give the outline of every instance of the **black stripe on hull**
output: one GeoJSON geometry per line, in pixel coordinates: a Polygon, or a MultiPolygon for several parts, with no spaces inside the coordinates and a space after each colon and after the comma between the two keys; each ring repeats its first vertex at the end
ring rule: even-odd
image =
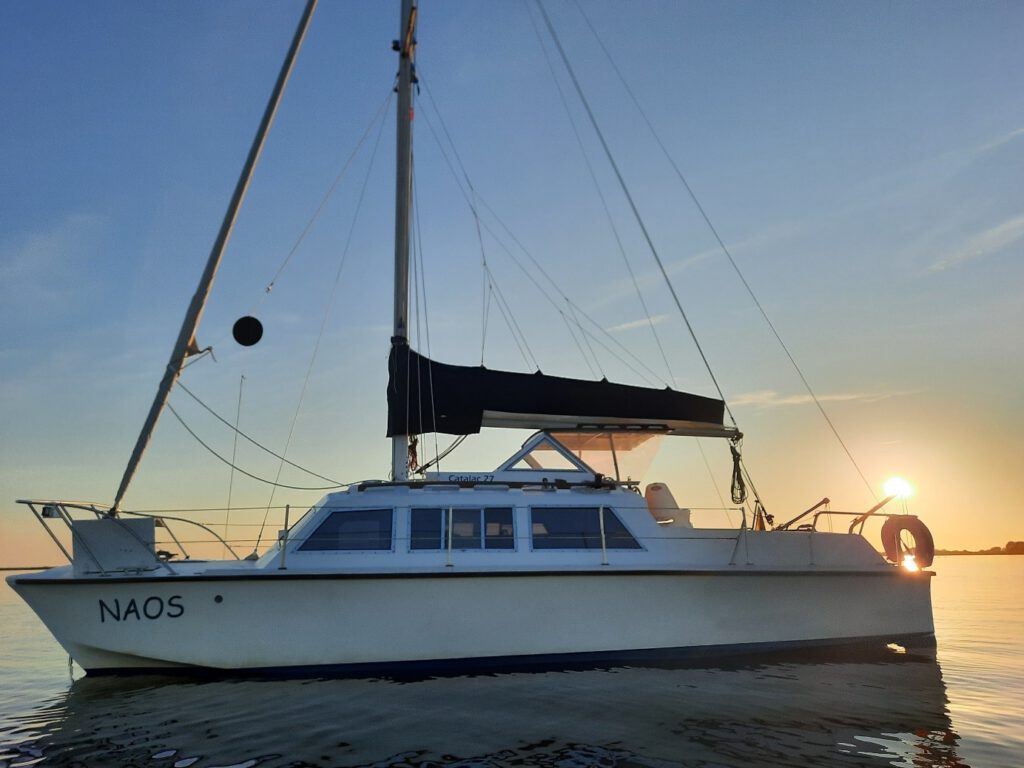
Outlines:
{"type": "MultiPolygon", "coordinates": [[[[927,654],[936,646],[934,633],[910,634],[703,646],[601,651],[594,652],[343,664],[222,669],[200,667],[112,668],[86,670],[90,676],[138,675],[211,678],[336,678],[394,677],[415,679],[436,676],[597,669],[625,666],[644,666],[679,668],[729,665],[736,666],[773,662],[816,663],[847,661],[897,661],[900,655],[885,646],[892,644],[927,654]]],[[[912,654],[909,659],[917,659],[919,654],[912,654]]]]}

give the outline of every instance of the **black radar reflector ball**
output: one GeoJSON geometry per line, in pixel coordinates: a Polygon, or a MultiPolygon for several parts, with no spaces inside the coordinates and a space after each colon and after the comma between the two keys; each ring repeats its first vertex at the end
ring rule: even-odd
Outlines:
{"type": "Polygon", "coordinates": [[[253,346],[261,340],[263,333],[263,327],[261,323],[257,318],[250,316],[243,316],[234,323],[232,331],[233,337],[237,343],[243,346],[253,346]]]}

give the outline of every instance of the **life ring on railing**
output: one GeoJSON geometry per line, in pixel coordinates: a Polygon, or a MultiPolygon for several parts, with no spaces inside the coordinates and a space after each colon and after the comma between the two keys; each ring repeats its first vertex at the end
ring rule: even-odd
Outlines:
{"type": "Polygon", "coordinates": [[[915,516],[905,515],[887,517],[881,529],[881,537],[886,558],[897,564],[902,564],[907,555],[911,556],[918,567],[922,568],[930,566],[933,562],[935,550],[932,534],[925,524],[915,516]],[[903,534],[908,534],[912,540],[912,546],[908,546],[903,534]]]}

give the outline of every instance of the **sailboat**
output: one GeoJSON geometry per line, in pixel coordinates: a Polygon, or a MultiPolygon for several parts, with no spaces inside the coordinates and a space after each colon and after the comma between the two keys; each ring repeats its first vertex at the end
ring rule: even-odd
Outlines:
{"type": "MultiPolygon", "coordinates": [[[[402,0],[398,41],[395,285],[387,399],[392,461],[390,480],[360,482],[324,496],[259,556],[226,560],[175,560],[157,545],[157,532],[177,521],[124,509],[121,502],[185,361],[200,352],[196,332],[222,253],[316,3],[311,0],[305,10],[155,398],[111,506],[51,500],[22,500],[66,555],[68,565],[6,579],[88,674],[197,672],[302,674],[383,672],[398,669],[477,668],[676,659],[829,645],[878,644],[930,645],[935,641],[930,600],[931,537],[916,516],[886,514],[883,503],[852,516],[847,533],[818,531],[819,506],[775,528],[759,506],[735,528],[697,528],[663,482],[642,489],[617,469],[627,455],[659,438],[717,438],[729,442],[740,478],[739,429],[725,424],[725,401],[679,391],[446,364],[418,353],[409,341],[409,282],[412,104],[415,75],[417,2],[402,0]],[[410,449],[416,436],[433,432],[467,436],[486,428],[533,429],[534,435],[495,469],[410,475],[410,449]],[[885,517],[883,557],[861,533],[871,517],[885,517]],[[70,531],[70,552],[52,528],[63,525],[70,531]]],[[[239,341],[259,330],[241,325],[239,341]]]]}

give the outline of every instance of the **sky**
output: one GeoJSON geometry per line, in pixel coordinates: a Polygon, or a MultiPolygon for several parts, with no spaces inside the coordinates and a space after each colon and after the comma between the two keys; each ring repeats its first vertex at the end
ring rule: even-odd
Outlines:
{"type": "MultiPolygon", "coordinates": [[[[861,511],[872,505],[887,477],[904,476],[916,489],[906,508],[926,520],[940,548],[985,548],[1024,538],[1017,482],[1024,459],[1024,101],[1024,6],[1015,2],[586,2],[596,37],[574,1],[546,0],[546,7],[740,430],[748,467],[767,510],[786,520],[828,495],[833,509],[861,511]],[[603,44],[858,464],[851,464],[625,90],[603,44]]],[[[0,4],[0,180],[0,567],[59,563],[60,556],[16,498],[64,498],[110,503],[213,240],[303,4],[299,2],[9,2],[0,4]]],[[[534,3],[423,2],[420,11],[415,144],[418,286],[413,344],[445,362],[662,386],[713,396],[717,393],[542,26],[534,3]],[[563,296],[594,322],[590,345],[578,343],[563,296]],[[469,177],[481,235],[463,189],[469,177]]],[[[316,14],[225,256],[198,338],[215,353],[191,364],[181,381],[209,407],[291,461],[338,481],[386,477],[390,454],[384,432],[394,228],[394,75],[398,4],[323,1],[316,14]],[[231,323],[255,313],[267,329],[260,345],[242,349],[230,339],[231,323]]],[[[232,534],[252,539],[270,506],[268,531],[280,526],[281,506],[308,507],[320,492],[277,489],[231,472],[166,412],[125,501],[133,509],[187,509],[204,522],[224,523],[230,494],[232,534]]],[[[683,507],[719,507],[730,469],[725,443],[667,439],[644,480],[666,480],[683,507]]],[[[273,479],[279,462],[244,443],[178,388],[170,402],[203,441],[250,473],[273,479]]],[[[471,438],[441,466],[454,470],[494,469],[528,435],[498,431],[471,438]]],[[[279,480],[298,487],[324,483],[286,467],[279,480]]],[[[451,441],[427,436],[420,456],[451,441]]],[[[697,524],[721,524],[720,513],[707,511],[697,524]]]]}

